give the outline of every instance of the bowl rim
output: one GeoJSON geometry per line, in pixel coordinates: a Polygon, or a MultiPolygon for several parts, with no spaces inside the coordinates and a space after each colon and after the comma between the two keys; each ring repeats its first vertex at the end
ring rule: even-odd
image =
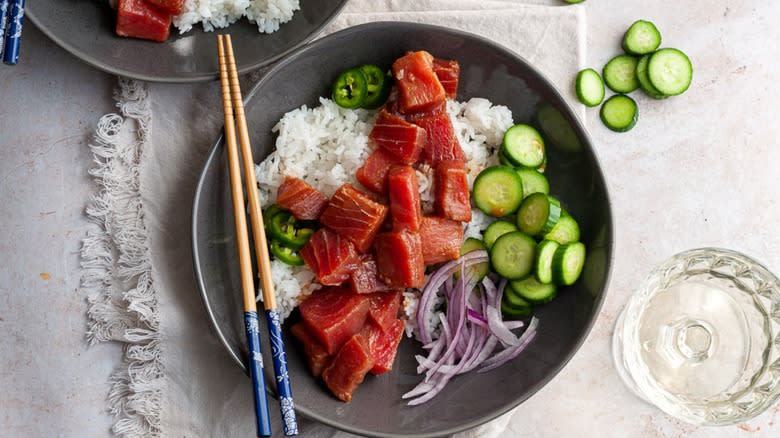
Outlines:
{"type": "MultiPolygon", "coordinates": [[[[483,45],[489,46],[513,61],[525,65],[548,89],[552,97],[562,104],[573,127],[581,141],[585,142],[595,164],[595,171],[603,183],[607,207],[606,218],[606,237],[608,256],[603,290],[594,301],[592,314],[583,331],[560,363],[553,366],[550,375],[527,389],[523,395],[515,397],[491,413],[467,422],[435,432],[414,434],[385,433],[368,430],[327,418],[300,406],[296,406],[296,410],[310,419],[350,433],[368,436],[392,438],[429,438],[450,435],[477,427],[501,416],[520,405],[555,378],[581,348],[599,317],[611,281],[612,267],[614,260],[614,224],[609,187],[597,155],[590,139],[590,135],[558,89],[551,81],[527,60],[511,49],[480,35],[456,29],[431,24],[397,21],[377,21],[354,26],[335,32],[299,48],[269,69],[244,98],[245,105],[251,100],[268,79],[309,50],[316,50],[319,45],[326,43],[333,38],[351,34],[359,34],[367,29],[380,28],[403,28],[439,32],[466,38],[483,45]]],[[[220,151],[223,138],[222,132],[212,146],[203,165],[196,189],[192,210],[192,252],[197,286],[212,329],[231,357],[246,374],[247,370],[240,354],[233,350],[221,329],[209,303],[199,256],[197,214],[201,206],[201,195],[207,169],[220,151]]],[[[276,393],[266,386],[267,393],[276,398],[276,393]]]]}
{"type": "MultiPolygon", "coordinates": [[[[173,75],[163,76],[146,74],[113,66],[76,47],[53,33],[47,26],[42,25],[36,16],[33,8],[29,4],[25,10],[25,16],[45,35],[66,51],[87,64],[104,72],[144,81],[164,83],[193,83],[209,81],[218,79],[219,72],[216,68],[212,73],[201,73],[190,76],[181,76],[173,75]]],[[[306,45],[321,34],[322,30],[338,16],[349,0],[340,0],[339,5],[318,25],[313,28],[311,32],[298,42],[287,49],[261,61],[254,62],[238,68],[238,74],[245,74],[270,65],[292,54],[306,45]]],[[[210,32],[215,35],[229,33],[229,27],[210,32]]]]}

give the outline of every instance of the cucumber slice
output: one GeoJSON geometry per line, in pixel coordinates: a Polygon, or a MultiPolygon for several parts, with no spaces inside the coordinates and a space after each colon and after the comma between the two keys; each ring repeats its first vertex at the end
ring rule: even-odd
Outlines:
{"type": "Polygon", "coordinates": [[[585,264],[586,252],[585,246],[580,242],[574,242],[569,244],[561,245],[555,252],[552,265],[553,283],[560,285],[573,285],[579,277],[585,264]]]}
{"type": "Polygon", "coordinates": [[[522,181],[523,191],[525,198],[534,193],[540,193],[549,194],[550,190],[549,182],[545,176],[537,170],[525,168],[518,168],[516,170],[522,181]]]}
{"type": "Polygon", "coordinates": [[[531,126],[526,124],[516,124],[508,129],[504,135],[501,151],[510,162],[517,166],[522,166],[534,168],[542,164],[545,156],[544,140],[537,130],[531,126]]]}
{"type": "Polygon", "coordinates": [[[600,75],[594,70],[589,68],[580,71],[577,75],[575,83],[576,93],[580,102],[589,107],[593,107],[597,106],[603,101],[605,94],[605,87],[600,75]]]}
{"type": "Polygon", "coordinates": [[[519,206],[523,198],[522,181],[513,168],[506,166],[499,165],[489,167],[482,170],[475,180],[473,186],[473,198],[476,206],[486,214],[496,217],[501,217],[509,215],[515,212],[519,206]]]}
{"type": "Polygon", "coordinates": [[[547,167],[548,161],[546,152],[545,155],[544,160],[541,165],[536,168],[537,171],[541,173],[544,173],[547,167]]]}
{"type": "Polygon", "coordinates": [[[569,215],[562,215],[558,222],[552,230],[543,237],[544,240],[553,240],[563,245],[569,243],[578,241],[580,237],[580,229],[578,224],[574,218],[569,215]]]}
{"type": "Polygon", "coordinates": [[[500,220],[492,223],[488,226],[483,234],[483,241],[487,249],[491,249],[496,240],[503,235],[510,232],[519,231],[515,224],[504,220],[500,220]]]}
{"type": "Polygon", "coordinates": [[[691,83],[693,74],[692,65],[689,58],[682,51],[671,48],[665,48],[657,51],[650,57],[647,70],[648,76],[653,86],[660,92],[665,95],[670,96],[678,95],[687,90],[691,83]]]}
{"type": "Polygon", "coordinates": [[[638,108],[636,102],[631,98],[625,95],[614,95],[607,100],[602,106],[600,112],[600,117],[605,126],[611,130],[617,132],[624,132],[628,131],[634,127],[638,119],[638,108]]]}
{"type": "Polygon", "coordinates": [[[542,304],[550,302],[557,294],[557,288],[555,284],[549,283],[547,284],[539,282],[534,276],[530,276],[521,280],[513,281],[510,282],[511,290],[519,296],[532,304],[542,304]]]}
{"type": "Polygon", "coordinates": [[[543,240],[537,245],[535,259],[535,276],[538,281],[545,284],[552,283],[552,270],[553,256],[560,245],[558,242],[551,240],[543,240]]]}
{"type": "MultiPolygon", "coordinates": [[[[470,277],[480,281],[489,274],[490,270],[489,262],[485,262],[483,263],[477,263],[466,268],[469,272],[470,277]]],[[[465,240],[460,250],[460,255],[462,256],[470,252],[478,250],[485,250],[487,249],[484,243],[478,239],[469,237],[465,240]]],[[[455,279],[460,278],[460,271],[456,271],[454,274],[455,279]]]]}
{"type": "Polygon", "coordinates": [[[647,72],[647,68],[650,56],[650,54],[642,56],[637,65],[637,77],[641,89],[649,96],[656,99],[664,99],[668,96],[663,95],[660,91],[653,86],[649,79],[647,72]]]}
{"type": "Polygon", "coordinates": [[[578,4],[583,2],[586,0],[563,0],[567,3],[572,4],[578,4]]]}
{"type": "Polygon", "coordinates": [[[514,231],[503,235],[497,239],[490,250],[490,260],[494,271],[503,277],[509,280],[514,280],[523,278],[532,271],[535,252],[536,243],[533,238],[519,231],[514,231]]]}
{"type": "Polygon", "coordinates": [[[557,223],[561,214],[561,209],[559,201],[542,193],[534,193],[524,199],[518,211],[516,223],[520,231],[533,236],[544,233],[550,232],[557,223]]]}
{"type": "Polygon", "coordinates": [[[624,35],[622,46],[626,53],[634,55],[642,55],[650,53],[657,49],[661,43],[661,34],[652,22],[643,20],[636,20],[629,28],[624,35]]]}
{"type": "Polygon", "coordinates": [[[501,301],[501,310],[505,319],[512,320],[521,319],[528,316],[532,313],[532,305],[518,296],[513,300],[510,299],[507,292],[509,288],[507,287],[501,301]]]}
{"type": "Polygon", "coordinates": [[[613,58],[604,66],[602,75],[605,82],[609,88],[617,93],[629,93],[637,89],[639,85],[636,75],[636,67],[638,62],[638,58],[628,55],[623,54],[613,58]]]}

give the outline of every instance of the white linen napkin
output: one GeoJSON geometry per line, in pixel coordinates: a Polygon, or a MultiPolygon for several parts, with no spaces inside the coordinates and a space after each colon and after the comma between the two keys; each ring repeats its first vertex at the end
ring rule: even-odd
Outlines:
{"type": "MultiPolygon", "coordinates": [[[[100,189],[86,211],[99,226],[83,240],[83,288],[89,296],[90,338],[94,341],[118,341],[126,344],[124,361],[110,381],[109,407],[118,419],[113,432],[125,436],[206,437],[254,436],[254,426],[250,385],[245,375],[234,365],[208,327],[195,284],[191,260],[190,217],[195,185],[207,151],[220,132],[222,118],[218,83],[186,85],[147,84],[120,78],[116,96],[121,115],[108,114],[101,119],[92,149],[97,163],[92,172],[100,189]]],[[[580,7],[530,5],[507,0],[427,0],[411,2],[403,0],[352,0],[324,33],[371,21],[413,21],[451,27],[482,35],[513,50],[540,69],[583,115],[572,89],[573,78],[585,62],[585,11],[580,7]]],[[[461,436],[491,437],[500,435],[511,419],[510,413],[461,436]]],[[[318,437],[349,436],[332,428],[301,418],[301,435],[318,437]]],[[[258,76],[250,74],[242,79],[245,93],[258,76]]],[[[280,425],[277,409],[271,409],[276,425],[280,425]]]]}

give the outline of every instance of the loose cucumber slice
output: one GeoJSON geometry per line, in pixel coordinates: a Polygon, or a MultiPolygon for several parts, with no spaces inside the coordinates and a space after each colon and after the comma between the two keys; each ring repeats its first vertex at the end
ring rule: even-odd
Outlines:
{"type": "Polygon", "coordinates": [[[567,244],[561,245],[555,252],[552,265],[553,279],[554,283],[560,285],[570,285],[574,284],[581,274],[585,262],[586,254],[585,245],[580,242],[574,242],[567,244]]]}
{"type": "Polygon", "coordinates": [[[629,28],[624,35],[622,46],[626,53],[634,55],[642,55],[650,53],[657,49],[661,43],[661,34],[652,22],[643,20],[636,20],[629,28]]]}
{"type": "Polygon", "coordinates": [[[491,249],[496,240],[503,235],[511,232],[518,231],[518,229],[514,223],[502,220],[499,220],[492,223],[488,226],[483,234],[483,241],[488,250],[491,249]]]}
{"type": "Polygon", "coordinates": [[[535,169],[521,168],[516,169],[516,170],[522,181],[523,191],[525,198],[534,193],[550,194],[550,188],[548,180],[542,173],[535,169]]]}
{"type": "Polygon", "coordinates": [[[638,108],[636,102],[631,98],[625,95],[614,95],[604,102],[600,111],[600,117],[605,126],[611,130],[617,132],[624,132],[628,131],[634,127],[638,119],[638,108]]]}
{"type": "Polygon", "coordinates": [[[537,280],[542,283],[552,283],[552,270],[553,256],[560,245],[558,242],[551,240],[543,240],[537,245],[535,259],[535,275],[537,280]]]}
{"type": "Polygon", "coordinates": [[[647,95],[656,99],[664,99],[668,96],[663,95],[660,91],[653,86],[649,79],[647,72],[647,68],[650,56],[650,54],[642,56],[637,65],[637,78],[641,88],[647,95]]]}
{"type": "Polygon", "coordinates": [[[562,215],[558,222],[552,230],[543,237],[546,240],[553,240],[561,244],[565,244],[578,241],[580,237],[580,229],[578,224],[574,218],[569,215],[562,215]]]}
{"type": "Polygon", "coordinates": [[[501,217],[509,215],[515,212],[519,206],[523,198],[522,181],[513,168],[506,166],[499,165],[486,168],[476,177],[473,186],[473,198],[476,206],[486,214],[496,217],[501,217]]]}
{"type": "Polygon", "coordinates": [[[617,93],[629,93],[637,89],[639,85],[636,75],[636,67],[639,59],[633,56],[632,55],[619,55],[611,59],[604,67],[602,75],[606,84],[609,88],[617,93]]]}
{"type": "Polygon", "coordinates": [[[576,93],[580,102],[589,107],[593,107],[597,106],[603,101],[605,94],[605,87],[600,75],[596,71],[590,68],[579,71],[575,83],[576,93]]]}
{"type": "Polygon", "coordinates": [[[532,313],[532,305],[518,296],[514,299],[510,298],[507,293],[509,288],[507,287],[501,301],[501,310],[504,318],[510,320],[521,319],[528,316],[532,313]]]}
{"type": "Polygon", "coordinates": [[[517,166],[522,166],[534,168],[542,164],[545,156],[544,140],[537,130],[531,126],[526,124],[518,124],[509,128],[504,135],[501,151],[510,162],[517,166]]]}
{"type": "MultiPolygon", "coordinates": [[[[489,274],[490,270],[489,262],[485,262],[483,263],[477,263],[466,268],[469,272],[471,277],[479,281],[489,274]]],[[[487,249],[484,243],[478,239],[469,237],[465,240],[460,250],[460,255],[462,256],[470,252],[478,250],[485,250],[487,249]]],[[[460,271],[456,271],[454,276],[457,280],[460,276],[460,271]]]]}
{"type": "Polygon", "coordinates": [[[490,260],[494,271],[503,277],[509,280],[514,280],[523,278],[532,271],[535,252],[536,243],[533,238],[519,231],[515,231],[503,235],[497,239],[490,250],[490,260]]]}
{"type": "Polygon", "coordinates": [[[561,209],[559,201],[547,195],[540,193],[534,193],[524,199],[518,211],[516,223],[520,231],[533,236],[543,233],[550,232],[557,223],[561,214],[561,209]]]}
{"type": "Polygon", "coordinates": [[[510,282],[511,290],[519,296],[532,304],[542,304],[550,302],[557,294],[557,288],[555,284],[549,283],[547,284],[539,282],[534,276],[530,276],[521,280],[513,281],[510,282]]]}
{"type": "Polygon", "coordinates": [[[678,95],[686,91],[692,82],[693,70],[690,59],[682,51],[671,48],[665,48],[657,51],[650,57],[647,70],[650,81],[655,88],[661,93],[668,96],[678,95]]]}

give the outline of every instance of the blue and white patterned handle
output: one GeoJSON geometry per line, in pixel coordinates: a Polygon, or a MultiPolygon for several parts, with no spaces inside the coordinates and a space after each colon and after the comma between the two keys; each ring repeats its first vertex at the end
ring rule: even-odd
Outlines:
{"type": "Polygon", "coordinates": [[[290,436],[298,434],[297,422],[289,376],[287,365],[287,358],[282,333],[279,314],[275,309],[266,309],[266,315],[271,343],[273,364],[275,373],[278,392],[285,435],[290,436]]]}
{"type": "Polygon", "coordinates": [[[5,38],[10,10],[10,4],[9,0],[0,0],[0,57],[2,57],[4,45],[5,45],[5,38]]]}
{"type": "Polygon", "coordinates": [[[263,370],[263,359],[259,335],[259,325],[257,311],[249,311],[244,313],[245,324],[249,351],[249,357],[248,366],[253,387],[254,404],[256,412],[257,428],[257,436],[271,436],[271,421],[267,397],[265,393],[265,380],[263,370]]]}
{"type": "Polygon", "coordinates": [[[6,30],[4,37],[3,58],[3,63],[10,65],[14,65],[18,63],[24,14],[25,0],[12,0],[10,7],[10,14],[8,18],[8,22],[5,28],[6,30]]]}

